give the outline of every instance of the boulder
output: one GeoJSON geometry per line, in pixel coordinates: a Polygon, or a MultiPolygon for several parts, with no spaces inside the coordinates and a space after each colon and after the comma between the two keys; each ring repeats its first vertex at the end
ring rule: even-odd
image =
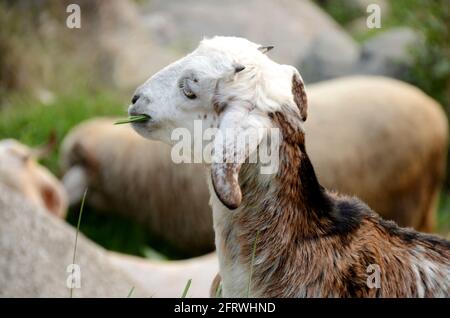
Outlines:
{"type": "Polygon", "coordinates": [[[315,38],[304,57],[300,62],[299,70],[305,82],[312,83],[352,74],[358,62],[360,54],[360,49],[357,43],[348,35],[344,33],[341,37],[336,37],[334,33],[324,33],[315,38]]]}
{"type": "MultiPolygon", "coordinates": [[[[10,190],[1,184],[0,186],[0,297],[70,297],[70,291],[67,287],[66,282],[70,274],[66,271],[68,266],[72,261],[76,230],[62,220],[53,216],[46,210],[36,207],[17,193],[10,190]]],[[[80,267],[81,277],[81,288],[73,290],[73,297],[126,297],[133,286],[135,296],[150,297],[151,293],[109,260],[106,251],[80,234],[78,238],[76,262],[80,267]]]]}
{"type": "Polygon", "coordinates": [[[325,34],[331,35],[325,39],[336,39],[337,44],[342,37],[346,41],[348,37],[341,27],[337,24],[324,12],[311,1],[307,0],[300,1],[294,0],[269,0],[265,1],[251,0],[246,1],[234,0],[225,1],[217,0],[174,0],[170,1],[158,0],[154,0],[144,3],[142,8],[144,24],[151,33],[156,42],[165,47],[175,48],[182,52],[188,52],[195,48],[203,37],[210,37],[216,35],[231,35],[245,37],[257,43],[265,45],[275,45],[276,49],[270,52],[272,58],[280,63],[295,65],[298,61],[302,60],[314,40],[319,36],[325,34]]]}
{"type": "Polygon", "coordinates": [[[332,34],[316,37],[307,51],[304,58],[299,61],[298,65],[303,77],[307,83],[313,83],[344,76],[359,74],[360,75],[380,75],[400,79],[406,79],[413,60],[410,51],[411,47],[415,45],[420,45],[422,36],[410,29],[402,27],[403,28],[395,28],[375,36],[363,43],[361,47],[352,40],[349,36],[336,38],[332,34]]]}
{"type": "Polygon", "coordinates": [[[402,27],[395,28],[374,37],[366,41],[362,46],[360,56],[358,63],[355,67],[355,73],[389,76],[395,78],[405,78],[413,61],[410,50],[412,46],[420,44],[420,36],[410,28],[402,27]]]}

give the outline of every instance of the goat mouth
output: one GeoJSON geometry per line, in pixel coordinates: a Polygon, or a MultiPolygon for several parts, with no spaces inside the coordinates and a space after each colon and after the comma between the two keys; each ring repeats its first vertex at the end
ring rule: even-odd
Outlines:
{"type": "Polygon", "coordinates": [[[129,123],[133,124],[140,123],[147,123],[150,119],[151,121],[151,117],[145,114],[138,114],[134,115],[130,115],[127,119],[120,120],[114,123],[117,125],[118,124],[125,124],[129,123]]]}

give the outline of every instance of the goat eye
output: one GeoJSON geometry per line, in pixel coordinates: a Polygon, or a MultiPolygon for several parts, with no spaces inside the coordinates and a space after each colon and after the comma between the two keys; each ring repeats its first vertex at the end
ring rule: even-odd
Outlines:
{"type": "Polygon", "coordinates": [[[191,99],[195,99],[196,97],[196,95],[191,91],[185,87],[184,86],[183,91],[184,94],[187,98],[191,99]]]}
{"type": "Polygon", "coordinates": [[[182,89],[183,93],[187,98],[191,99],[195,99],[197,96],[195,94],[190,88],[187,82],[188,81],[185,81],[180,83],[180,88],[182,89]]]}

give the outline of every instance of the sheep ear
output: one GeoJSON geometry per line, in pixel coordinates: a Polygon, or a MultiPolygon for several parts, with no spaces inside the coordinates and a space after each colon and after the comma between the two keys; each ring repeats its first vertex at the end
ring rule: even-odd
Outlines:
{"type": "Polygon", "coordinates": [[[264,54],[265,54],[274,48],[274,46],[261,46],[257,49],[264,54]]]}
{"type": "Polygon", "coordinates": [[[292,92],[295,104],[296,104],[300,112],[301,117],[304,122],[307,118],[307,97],[303,81],[300,75],[297,71],[295,71],[292,80],[292,92]]]}
{"type": "Polygon", "coordinates": [[[55,130],[52,130],[50,133],[47,141],[46,144],[41,145],[32,149],[31,152],[31,157],[38,159],[47,158],[56,147],[57,145],[57,138],[55,130]]]}
{"type": "Polygon", "coordinates": [[[219,129],[215,136],[213,147],[211,173],[211,178],[213,187],[217,196],[224,205],[229,209],[234,210],[240,206],[242,199],[242,195],[238,180],[240,168],[251,153],[255,150],[262,139],[262,132],[252,125],[249,113],[251,106],[244,105],[239,105],[239,107],[233,107],[233,105],[228,105],[221,116],[219,129]]]}

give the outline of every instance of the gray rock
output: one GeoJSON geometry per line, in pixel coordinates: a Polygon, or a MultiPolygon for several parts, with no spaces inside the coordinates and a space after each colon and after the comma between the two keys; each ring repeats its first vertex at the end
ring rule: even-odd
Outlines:
{"type": "Polygon", "coordinates": [[[269,0],[265,1],[251,0],[246,1],[236,0],[174,0],[170,1],[158,0],[152,0],[144,4],[142,10],[144,16],[143,21],[157,43],[169,47],[177,49],[181,52],[185,53],[195,48],[202,38],[217,35],[231,35],[245,37],[252,41],[265,45],[276,45],[275,49],[269,53],[273,59],[280,63],[296,65],[305,55],[315,38],[323,34],[331,35],[325,39],[336,39],[336,42],[343,41],[348,41],[348,37],[340,26],[335,23],[332,19],[312,2],[308,0],[269,0]]]}
{"type": "Polygon", "coordinates": [[[360,50],[358,45],[351,37],[344,33],[342,36],[336,37],[334,33],[324,33],[317,37],[313,42],[304,58],[299,62],[299,70],[307,83],[316,82],[352,74],[353,70],[359,59],[360,50]]]}
{"type": "Polygon", "coordinates": [[[374,37],[365,42],[361,48],[349,37],[334,38],[333,34],[323,35],[316,38],[306,54],[304,59],[299,62],[299,68],[302,75],[307,83],[317,82],[329,79],[350,75],[360,74],[367,75],[381,75],[401,79],[405,78],[412,64],[412,58],[410,54],[410,47],[419,44],[421,40],[421,36],[408,28],[395,28],[374,37]]]}
{"type": "Polygon", "coordinates": [[[370,39],[364,43],[362,47],[359,61],[356,67],[355,73],[361,72],[363,74],[382,75],[401,79],[405,76],[412,63],[412,58],[410,52],[410,48],[414,45],[420,43],[420,36],[415,32],[408,28],[404,27],[392,29],[370,39]]]}
{"type": "MultiPolygon", "coordinates": [[[[66,271],[68,265],[72,263],[73,252],[75,237],[75,229],[61,220],[52,216],[46,211],[36,208],[21,197],[21,196],[0,184],[0,297],[69,297],[70,291],[66,286],[66,281],[69,275],[66,271]]],[[[106,251],[80,234],[78,238],[76,264],[79,264],[81,272],[81,289],[74,289],[73,297],[126,297],[134,285],[134,296],[147,297],[151,295],[141,285],[112,263],[108,258],[106,251]]]]}

